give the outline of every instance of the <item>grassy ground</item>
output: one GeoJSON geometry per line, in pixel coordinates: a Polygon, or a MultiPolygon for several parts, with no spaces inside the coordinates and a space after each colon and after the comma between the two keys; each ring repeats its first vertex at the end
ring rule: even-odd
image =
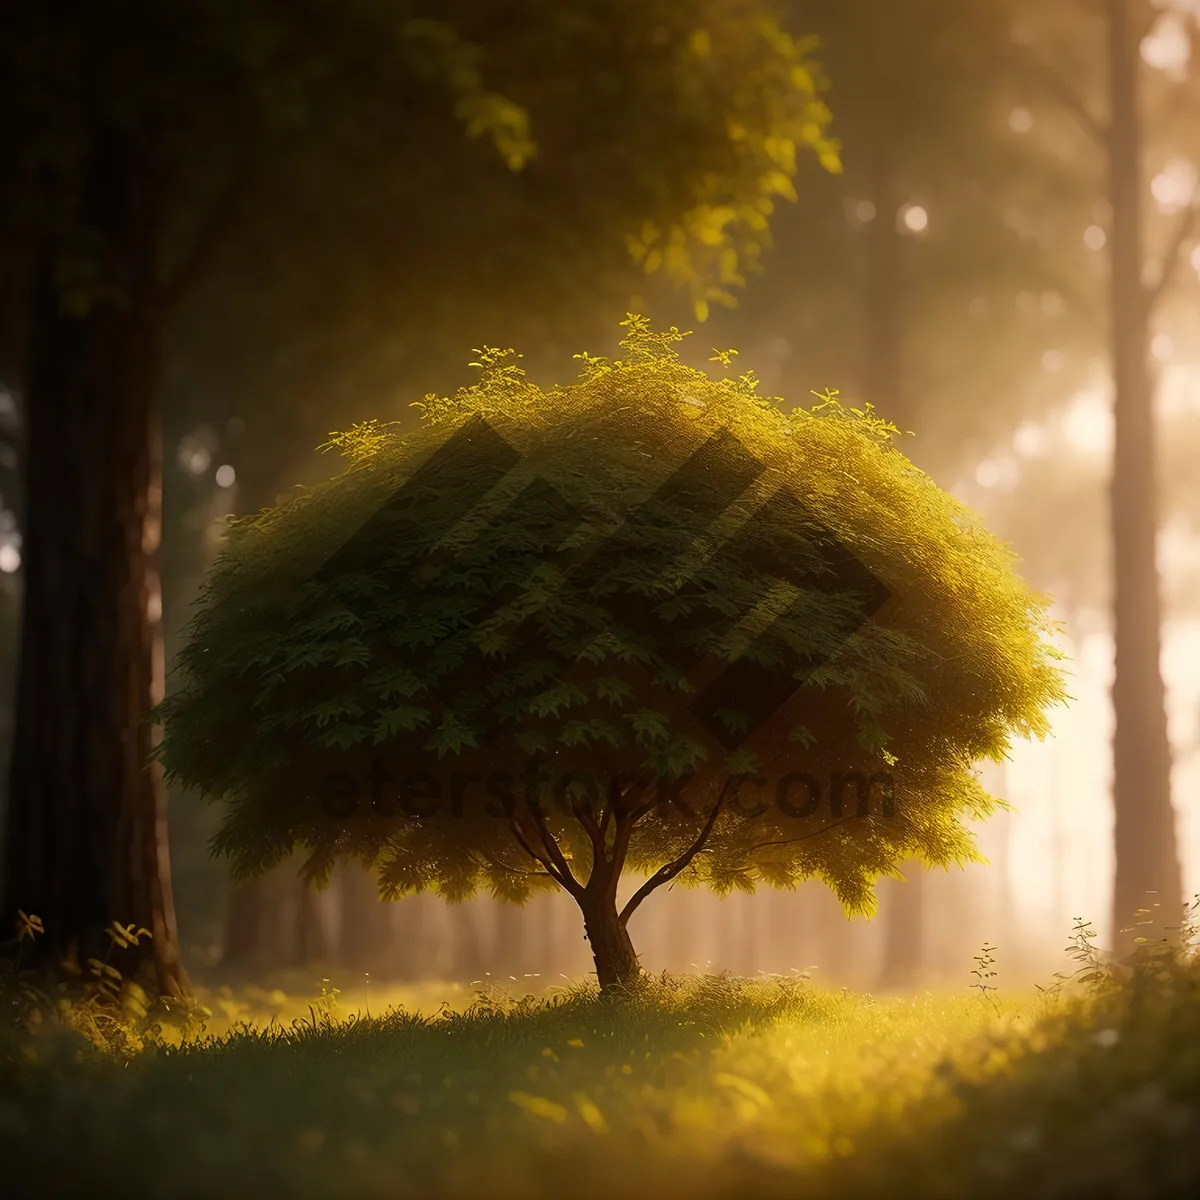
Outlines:
{"type": "Polygon", "coordinates": [[[214,1021],[238,1022],[268,1009],[274,1024],[231,1027],[219,1035],[96,1051],[77,1035],[48,1025],[36,1036],[9,1034],[0,1059],[0,1190],[9,1195],[78,1193],[141,1196],[692,1196],[1166,1197],[1200,1195],[1200,971],[1191,959],[1146,952],[1133,968],[1085,971],[1085,983],[1020,1001],[976,993],[888,999],[825,993],[800,980],[711,977],[661,981],[618,1003],[576,986],[523,1000],[493,992],[437,1009],[425,994],[377,997],[406,1004],[382,1015],[341,1017],[331,994],[295,1019],[283,994],[214,997],[214,1021]]]}

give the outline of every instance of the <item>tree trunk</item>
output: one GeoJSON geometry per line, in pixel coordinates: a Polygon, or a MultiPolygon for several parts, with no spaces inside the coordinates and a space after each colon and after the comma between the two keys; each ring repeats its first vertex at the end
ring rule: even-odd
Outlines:
{"type": "Polygon", "coordinates": [[[478,904],[473,900],[450,905],[447,917],[451,925],[450,952],[446,966],[448,976],[459,980],[480,981],[488,972],[489,960],[477,923],[478,904]]]}
{"type": "Polygon", "coordinates": [[[345,966],[382,977],[389,973],[388,959],[393,944],[392,907],[382,899],[373,873],[356,860],[346,863],[341,874],[341,899],[339,929],[339,958],[345,966]]]}
{"type": "MultiPolygon", "coordinates": [[[[993,875],[997,883],[998,892],[995,908],[998,933],[996,939],[999,946],[1012,948],[1008,952],[1009,963],[1015,966],[1020,950],[1020,938],[1017,926],[1011,877],[1012,847],[1014,828],[1014,813],[1010,810],[1002,810],[993,818],[992,823],[997,842],[997,849],[993,867],[993,875]]],[[[1002,762],[999,766],[999,778],[997,792],[1002,799],[1009,800],[1007,766],[1002,762]]]]}
{"type": "Polygon", "coordinates": [[[328,945],[315,890],[303,879],[297,879],[293,885],[296,902],[294,934],[293,966],[302,967],[317,963],[324,963],[328,957],[328,945]]]}
{"type": "Polygon", "coordinates": [[[1108,0],[1111,107],[1110,162],[1113,369],[1114,373],[1114,454],[1111,493],[1113,551],[1115,671],[1112,692],[1115,727],[1113,742],[1113,792],[1116,867],[1112,911],[1114,946],[1129,948],[1135,911],[1157,904],[1161,908],[1159,927],[1177,925],[1182,913],[1183,894],[1170,785],[1171,762],[1160,661],[1161,615],[1156,555],[1157,487],[1153,394],[1148,358],[1149,297],[1142,279],[1142,151],[1139,103],[1139,47],[1131,25],[1129,0],[1108,0]]]}
{"type": "Polygon", "coordinates": [[[265,879],[255,878],[234,887],[231,894],[222,959],[223,965],[239,968],[258,968],[264,964],[264,919],[265,879]]]}
{"type": "Polygon", "coordinates": [[[693,892],[680,890],[665,896],[663,906],[668,946],[667,961],[671,970],[684,973],[694,970],[694,961],[697,956],[695,948],[695,906],[697,897],[693,892]]]}
{"type": "Polygon", "coordinates": [[[924,909],[926,874],[921,864],[911,861],[904,865],[904,880],[889,880],[887,887],[884,934],[884,952],[880,981],[881,987],[906,987],[915,984],[923,966],[924,909]]]}
{"type": "Polygon", "coordinates": [[[503,976],[515,976],[519,979],[523,974],[527,958],[527,927],[529,923],[529,912],[525,907],[497,900],[495,908],[496,930],[492,959],[492,973],[503,976]]]}
{"type": "Polygon", "coordinates": [[[882,140],[869,149],[867,185],[876,214],[866,233],[865,294],[864,385],[866,399],[874,405],[881,416],[907,431],[911,415],[907,412],[903,365],[903,320],[904,304],[903,239],[897,227],[901,205],[890,146],[882,140]]]}
{"type": "MultiPolygon", "coordinates": [[[[904,314],[907,289],[904,268],[904,239],[898,228],[901,200],[891,145],[882,137],[870,148],[868,161],[870,197],[877,213],[867,236],[866,359],[866,397],[884,417],[906,432],[912,427],[904,369],[904,314]]],[[[911,985],[920,971],[924,921],[925,877],[920,864],[910,863],[904,867],[905,882],[889,885],[884,928],[884,954],[881,981],[883,986],[911,985]]]]}
{"type": "Polygon", "coordinates": [[[113,965],[155,991],[177,996],[187,989],[178,949],[167,850],[165,793],[159,767],[148,762],[157,733],[144,718],[162,694],[161,596],[155,558],[161,531],[161,451],[157,402],[161,329],[153,292],[153,254],[157,225],[150,195],[128,143],[116,136],[100,140],[81,190],[75,228],[43,245],[34,283],[28,380],[27,533],[21,649],[4,873],[4,928],[10,928],[16,908],[41,916],[46,930],[35,950],[45,966],[107,955],[111,921],[149,928],[153,937],[115,956],[113,965]],[[81,256],[98,271],[99,285],[85,279],[91,294],[72,294],[64,272],[78,270],[81,256]]]}
{"type": "Polygon", "coordinates": [[[596,898],[586,898],[581,905],[584,917],[585,935],[591,947],[599,986],[603,993],[627,987],[640,976],[640,966],[629,935],[617,911],[615,899],[603,895],[596,898]]]}

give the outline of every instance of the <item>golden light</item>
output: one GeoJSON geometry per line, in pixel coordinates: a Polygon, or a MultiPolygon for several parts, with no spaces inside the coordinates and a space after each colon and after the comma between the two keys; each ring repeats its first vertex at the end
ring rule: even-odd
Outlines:
{"type": "Polygon", "coordinates": [[[1161,363],[1166,363],[1173,357],[1175,348],[1173,339],[1167,333],[1158,333],[1151,342],[1151,352],[1155,360],[1161,363]]]}
{"type": "Polygon", "coordinates": [[[1162,171],[1152,180],[1151,189],[1154,200],[1161,211],[1168,214],[1180,212],[1191,204],[1196,193],[1198,179],[1196,166],[1187,159],[1173,158],[1167,162],[1162,171]]]}
{"type": "Polygon", "coordinates": [[[1013,441],[1014,450],[1022,457],[1039,457],[1046,453],[1048,440],[1045,428],[1041,425],[1032,421],[1027,421],[1019,426],[1014,436],[1013,441]]]}
{"type": "Polygon", "coordinates": [[[1033,116],[1027,108],[1017,107],[1010,112],[1008,120],[1009,126],[1014,133],[1023,134],[1030,132],[1033,126],[1033,116]]]}
{"type": "Polygon", "coordinates": [[[1077,394],[1067,410],[1062,423],[1063,434],[1070,445],[1079,453],[1091,455],[1102,455],[1110,452],[1113,438],[1113,421],[1111,407],[1106,397],[1098,392],[1085,391],[1077,394]]]}
{"type": "Polygon", "coordinates": [[[1191,41],[1186,28],[1186,18],[1182,12],[1163,12],[1151,31],[1143,40],[1140,49],[1142,58],[1149,66],[1166,74],[1177,82],[1187,78],[1191,57],[1191,41]]]}

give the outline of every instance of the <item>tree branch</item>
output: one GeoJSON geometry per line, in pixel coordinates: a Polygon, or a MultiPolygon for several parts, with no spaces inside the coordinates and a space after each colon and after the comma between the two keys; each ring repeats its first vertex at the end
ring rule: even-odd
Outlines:
{"type": "Polygon", "coordinates": [[[816,831],[799,837],[758,843],[748,847],[747,854],[757,850],[770,847],[791,845],[820,836],[840,826],[855,820],[862,819],[862,814],[854,813],[816,831]]]}
{"type": "Polygon", "coordinates": [[[619,787],[620,775],[613,774],[614,785],[603,810],[600,828],[606,851],[605,862],[610,866],[616,863],[619,872],[627,850],[633,827],[640,818],[654,806],[653,802],[639,807],[629,813],[621,812],[621,802],[646,779],[644,775],[638,775],[623,789],[619,787]],[[611,825],[614,830],[611,853],[608,853],[607,833],[611,825]]]}
{"type": "Polygon", "coordinates": [[[575,877],[555,838],[546,825],[544,817],[536,804],[526,804],[537,830],[540,840],[556,870],[561,884],[574,898],[582,895],[583,887],[575,877]]]}
{"type": "Polygon", "coordinates": [[[706,843],[728,796],[731,780],[726,782],[699,835],[687,850],[673,861],[660,868],[634,893],[621,912],[620,920],[623,926],[644,900],[655,890],[673,879],[688,867],[706,843]]]}
{"type": "Polygon", "coordinates": [[[1145,300],[1146,310],[1149,314],[1159,302],[1171,283],[1177,271],[1184,247],[1200,225],[1200,197],[1197,197],[1180,215],[1161,263],[1158,281],[1153,287],[1146,289],[1145,300]]]}
{"type": "Polygon", "coordinates": [[[1106,147],[1109,137],[1108,123],[1096,117],[1081,98],[1063,79],[1054,68],[1045,63],[1024,57],[1023,61],[1026,70],[1035,81],[1059,103],[1074,119],[1084,132],[1101,148],[1106,147]]]}
{"type": "Polygon", "coordinates": [[[565,878],[561,876],[547,859],[536,851],[524,835],[515,819],[510,818],[510,829],[519,846],[528,856],[541,865],[547,874],[562,888],[572,894],[571,889],[565,878]]]}
{"type": "Polygon", "coordinates": [[[584,804],[572,801],[571,807],[573,815],[588,835],[592,848],[595,864],[607,859],[605,839],[600,827],[597,823],[594,815],[584,804]]]}
{"type": "Polygon", "coordinates": [[[492,866],[511,875],[518,875],[530,878],[537,878],[548,877],[545,869],[538,871],[527,870],[504,862],[494,855],[486,851],[481,851],[482,857],[492,866]]]}
{"type": "Polygon", "coordinates": [[[157,297],[159,306],[168,313],[177,308],[207,271],[217,253],[237,224],[241,216],[249,172],[242,163],[230,168],[229,174],[210,207],[193,240],[190,248],[177,268],[159,287],[157,297]]]}

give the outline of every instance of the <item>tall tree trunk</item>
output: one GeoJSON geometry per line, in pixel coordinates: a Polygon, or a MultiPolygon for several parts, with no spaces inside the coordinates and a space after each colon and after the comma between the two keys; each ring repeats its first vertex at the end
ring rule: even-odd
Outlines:
{"type": "Polygon", "coordinates": [[[153,252],[157,225],[151,196],[127,142],[116,136],[100,140],[82,188],[75,228],[43,246],[34,284],[28,381],[27,532],[21,648],[4,872],[4,925],[9,928],[16,908],[40,915],[46,930],[37,949],[44,965],[107,955],[111,921],[146,927],[154,935],[113,959],[120,970],[159,992],[177,996],[187,989],[177,943],[166,839],[166,800],[160,769],[149,761],[156,733],[144,718],[162,694],[161,595],[155,560],[161,532],[161,453],[157,402],[161,329],[153,292],[153,252]],[[63,272],[78,268],[81,255],[98,268],[99,286],[73,296],[63,272]]]}
{"type": "Polygon", "coordinates": [[[1152,381],[1148,361],[1149,296],[1142,279],[1142,199],[1143,181],[1138,46],[1128,0],[1108,0],[1111,126],[1109,131],[1114,399],[1114,453],[1111,489],[1111,518],[1113,545],[1115,670],[1112,693],[1115,727],[1113,742],[1113,794],[1116,867],[1112,911],[1114,944],[1126,949],[1131,943],[1134,912],[1158,903],[1161,913],[1160,927],[1177,924],[1182,911],[1183,894],[1170,785],[1171,762],[1160,661],[1161,615],[1156,555],[1157,483],[1152,381]]]}
{"type": "Polygon", "coordinates": [[[663,913],[669,950],[667,958],[670,969],[683,974],[694,970],[697,954],[695,946],[696,896],[692,891],[679,890],[664,898],[663,913]]]}
{"type": "MultiPolygon", "coordinates": [[[[904,268],[904,239],[898,228],[902,203],[891,144],[881,137],[870,148],[867,162],[869,193],[877,214],[867,233],[866,294],[866,396],[883,417],[907,433],[912,421],[904,371],[904,313],[907,289],[904,268]]],[[[920,970],[926,879],[922,865],[911,861],[904,866],[905,883],[890,886],[886,899],[882,980],[884,987],[912,984],[920,970]]]]}
{"type": "Polygon", "coordinates": [[[811,965],[811,924],[806,893],[797,890],[779,891],[772,889],[766,897],[768,943],[772,962],[769,968],[785,975],[794,970],[803,971],[811,965]]]}
{"type": "MultiPolygon", "coordinates": [[[[996,939],[999,946],[1012,948],[1007,952],[1011,962],[1019,952],[1020,938],[1017,926],[1011,877],[1012,847],[1014,828],[1014,813],[1010,810],[1001,810],[991,821],[997,843],[997,848],[993,865],[993,874],[997,884],[998,893],[995,907],[997,926],[996,939]]],[[[998,795],[1005,800],[1009,799],[1007,766],[1002,762],[998,769],[998,795]]]]}
{"type": "Polygon", "coordinates": [[[884,951],[880,977],[880,987],[907,987],[916,982],[924,962],[923,954],[925,871],[920,863],[911,860],[904,867],[904,880],[888,880],[885,898],[884,925],[884,951]]]}
{"type": "Polygon", "coordinates": [[[328,956],[328,943],[315,889],[303,879],[298,879],[292,885],[296,902],[295,913],[293,956],[293,965],[301,967],[316,963],[324,963],[328,956]]]}
{"type": "Polygon", "coordinates": [[[488,957],[485,952],[476,918],[477,906],[469,901],[451,906],[447,915],[451,924],[452,934],[448,969],[451,976],[457,979],[465,979],[473,982],[482,979],[487,970],[488,957]]]}
{"type": "Polygon", "coordinates": [[[523,906],[497,901],[495,909],[496,931],[492,959],[493,974],[520,978],[526,966],[528,953],[527,936],[530,914],[523,906]]]}
{"type": "Polygon", "coordinates": [[[344,965],[380,977],[389,973],[388,961],[393,941],[392,906],[380,898],[378,886],[371,870],[355,860],[344,864],[340,882],[339,957],[344,965]]]}
{"type": "Polygon", "coordinates": [[[264,957],[265,927],[263,907],[266,894],[266,880],[255,878],[233,888],[230,897],[222,959],[222,964],[241,969],[257,968],[263,965],[264,957]]]}
{"type": "Polygon", "coordinates": [[[882,139],[868,149],[866,185],[876,213],[866,232],[864,358],[864,390],[867,398],[879,411],[880,415],[906,431],[911,415],[906,409],[906,393],[903,365],[903,320],[905,289],[903,262],[904,240],[898,229],[901,202],[891,147],[882,139]]]}

